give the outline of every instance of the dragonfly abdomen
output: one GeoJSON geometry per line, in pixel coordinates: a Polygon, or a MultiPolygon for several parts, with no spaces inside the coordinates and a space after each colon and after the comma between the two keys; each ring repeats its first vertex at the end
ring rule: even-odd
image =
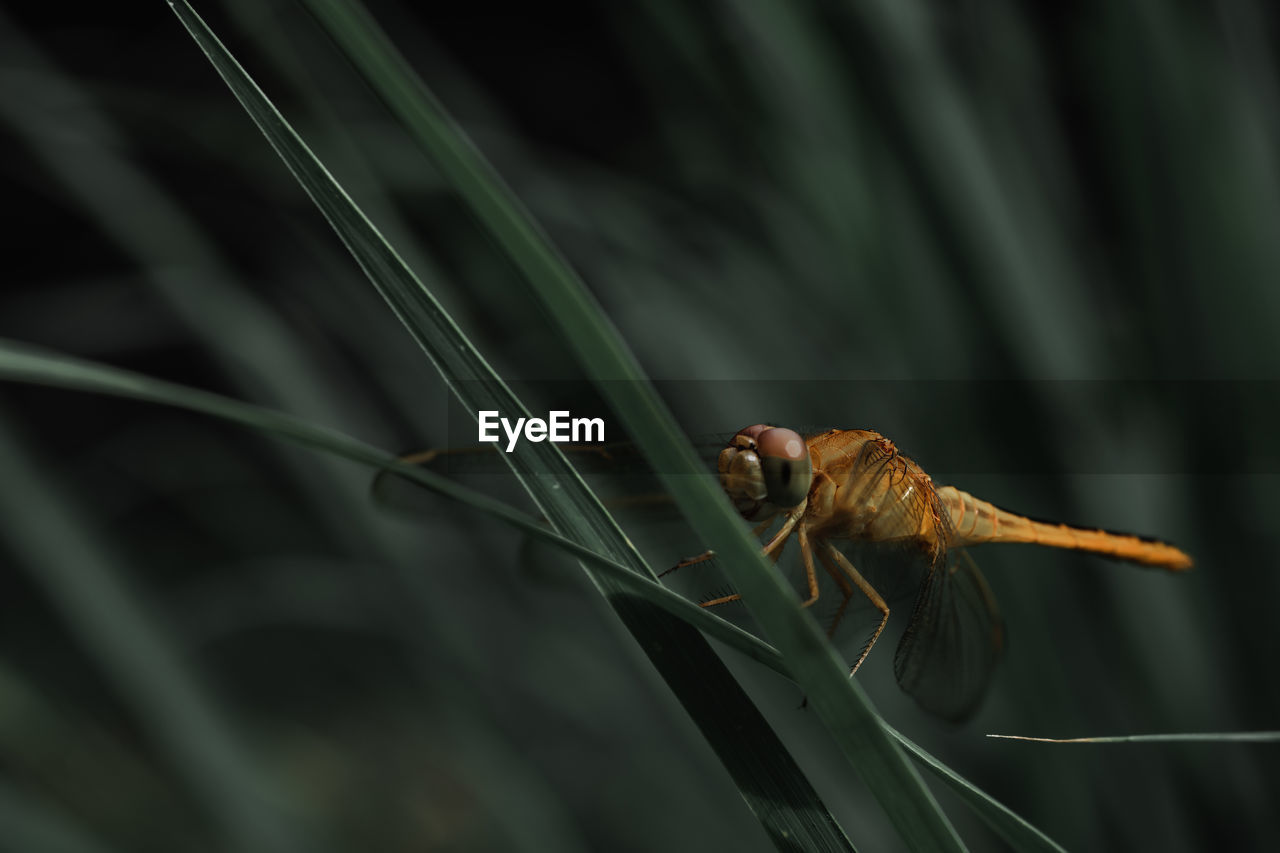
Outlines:
{"type": "Polygon", "coordinates": [[[1175,546],[1129,534],[1040,521],[1002,509],[953,487],[948,486],[937,489],[938,496],[949,514],[952,528],[952,546],[963,547],[991,542],[1039,544],[1043,546],[1086,551],[1143,565],[1178,571],[1189,569],[1193,564],[1191,558],[1175,546]]]}

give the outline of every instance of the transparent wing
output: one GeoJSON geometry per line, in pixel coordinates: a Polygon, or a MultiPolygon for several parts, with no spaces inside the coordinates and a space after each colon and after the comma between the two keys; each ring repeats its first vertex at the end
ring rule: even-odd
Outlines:
{"type": "Polygon", "coordinates": [[[959,722],[971,716],[983,698],[993,669],[1004,648],[1004,629],[993,594],[975,563],[963,549],[952,549],[929,573],[919,590],[910,622],[895,654],[895,674],[900,686],[927,711],[949,720],[959,722]]]}

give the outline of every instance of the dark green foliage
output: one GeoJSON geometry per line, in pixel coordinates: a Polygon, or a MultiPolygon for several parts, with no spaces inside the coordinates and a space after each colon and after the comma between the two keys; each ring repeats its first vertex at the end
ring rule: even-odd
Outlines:
{"type": "MultiPolygon", "coordinates": [[[[528,287],[529,266],[396,118],[301,7],[243,2],[197,7],[471,342],[530,407],[600,405],[659,459],[687,520],[660,528],[617,517],[649,565],[747,543],[684,472],[674,429],[643,386],[591,389],[586,377],[625,379],[629,352],[686,435],[724,434],[756,422],[880,429],[936,477],[1017,511],[1172,539],[1198,560],[1184,577],[1035,549],[974,549],[1008,624],[1010,644],[975,720],[951,729],[920,713],[892,681],[893,636],[875,650],[858,680],[881,714],[935,756],[931,769],[977,784],[1069,849],[1271,848],[1280,776],[1270,743],[1033,744],[986,740],[984,732],[1055,736],[1273,730],[1280,713],[1275,634],[1277,324],[1280,315],[1274,14],[1266,4],[1085,4],[1058,18],[1000,2],[954,9],[898,3],[597,4],[569,11],[514,6],[510,14],[372,7],[402,53],[524,205],[590,290],[560,304],[528,287]]],[[[786,843],[767,813],[793,811],[821,828],[826,813],[748,785],[708,747],[707,708],[686,710],[572,561],[475,511],[529,505],[509,473],[458,474],[478,492],[427,499],[408,522],[370,501],[370,469],[392,449],[471,444],[467,415],[408,333],[436,308],[409,300],[390,312],[163,3],[148,9],[0,13],[8,276],[0,302],[0,334],[215,392],[264,407],[254,430],[143,403],[5,382],[1,388],[0,847],[73,850],[372,849],[769,849],[786,843]],[[263,438],[268,410],[357,454],[344,460],[263,438]]],[[[756,661],[785,669],[814,633],[751,590],[746,557],[727,566],[690,568],[666,580],[694,600],[734,585],[765,604],[723,613],[787,654],[724,633],[726,662],[835,819],[861,850],[901,849],[903,810],[928,805],[854,773],[840,746],[876,740],[859,705],[837,703],[836,664],[815,647],[803,692],[756,661]]],[[[1034,847],[1040,838],[957,781],[963,802],[925,776],[966,844],[1034,847]]],[[[571,503],[556,523],[572,541],[615,535],[590,503],[571,503]]],[[[838,658],[852,658],[869,613],[836,636],[838,658]]],[[[455,378],[471,356],[441,349],[431,355],[455,378]]],[[[25,351],[5,348],[5,376],[18,379],[25,351]]],[[[641,582],[626,591],[644,611],[657,595],[641,582]]],[[[911,601],[893,604],[899,629],[911,601]]]]}

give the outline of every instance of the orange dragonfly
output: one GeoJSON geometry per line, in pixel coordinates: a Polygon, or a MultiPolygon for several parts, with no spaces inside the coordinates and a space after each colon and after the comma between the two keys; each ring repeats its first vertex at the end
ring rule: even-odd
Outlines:
{"type": "MultiPolygon", "coordinates": [[[[901,552],[925,568],[910,620],[895,655],[894,668],[899,685],[925,709],[946,719],[961,720],[975,712],[1004,643],[1002,623],[990,587],[963,548],[992,542],[1025,543],[1086,551],[1146,566],[1182,571],[1193,567],[1191,557],[1172,545],[1127,534],[1039,521],[998,508],[952,486],[936,487],[929,476],[885,437],[871,430],[831,430],[806,437],[789,429],[757,424],[739,431],[718,455],[720,481],[737,509],[747,520],[760,522],[752,534],[759,537],[780,519],[782,525],[763,545],[764,554],[776,562],[790,538],[798,540],[808,589],[807,608],[820,598],[814,555],[844,595],[829,632],[833,633],[857,589],[878,610],[882,617],[851,668],[851,677],[864,662],[888,622],[890,610],[881,594],[832,541],[845,540],[901,552]]],[[[712,558],[709,552],[679,563],[669,571],[712,558]]],[[[740,599],[736,594],[702,602],[712,606],[740,599]]]]}

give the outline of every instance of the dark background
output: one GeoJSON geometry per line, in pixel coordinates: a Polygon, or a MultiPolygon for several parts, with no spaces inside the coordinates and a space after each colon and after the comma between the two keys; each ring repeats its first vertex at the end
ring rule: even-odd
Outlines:
{"type": "MultiPolygon", "coordinates": [[[[565,252],[694,438],[761,422],[881,430],[939,480],[1030,514],[1168,538],[1198,560],[1185,577],[1024,547],[975,551],[1004,608],[1011,644],[982,712],[963,728],[946,728],[918,711],[893,685],[890,648],[878,647],[860,678],[889,721],[1070,849],[1274,848],[1280,779],[1275,746],[1221,744],[1050,746],[987,741],[984,732],[1064,736],[1278,729],[1275,413],[1280,307],[1280,90],[1271,7],[1242,3],[1080,3],[1057,15],[1011,3],[779,3],[496,5],[370,3],[376,17],[565,252]]],[[[409,519],[369,500],[370,473],[184,413],[86,395],[3,385],[0,403],[0,839],[15,849],[769,849],[711,752],[575,567],[468,510],[428,498],[409,519]]],[[[0,334],[290,411],[393,450],[462,443],[445,388],[162,2],[70,12],[59,6],[0,10],[0,163],[6,204],[0,334]]],[[[528,396],[589,401],[571,354],[511,267],[303,10],[287,2],[199,4],[198,9],[499,370],[528,396]]],[[[787,683],[727,655],[861,850],[895,849],[892,829],[787,683]]],[[[659,568],[700,548],[676,527],[622,518],[659,568]]],[[[942,803],[976,850],[1000,844],[943,790],[942,803]]],[[[723,588],[714,571],[676,576],[674,587],[697,598],[723,588]]],[[[468,482],[519,499],[503,475],[468,482]]],[[[851,657],[860,633],[836,637],[851,657]]]]}

